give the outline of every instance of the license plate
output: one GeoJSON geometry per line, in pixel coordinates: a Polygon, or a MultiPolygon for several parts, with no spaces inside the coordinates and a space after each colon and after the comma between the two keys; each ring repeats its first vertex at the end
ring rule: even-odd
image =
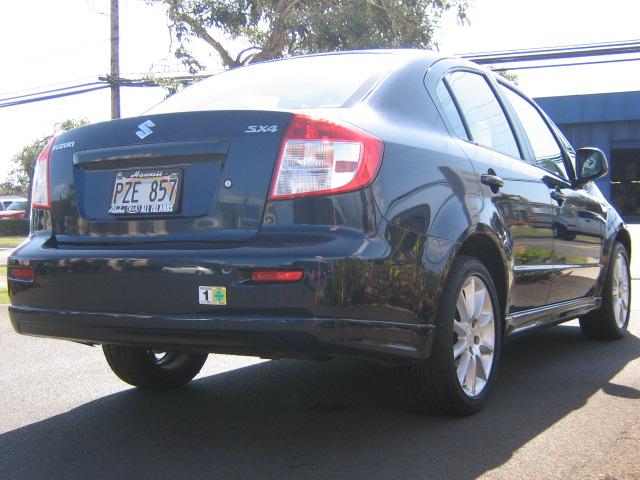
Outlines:
{"type": "Polygon", "coordinates": [[[112,215],[159,215],[176,213],[178,210],[182,177],[182,169],[141,169],[137,170],[122,170],[117,172],[111,200],[111,205],[108,213],[112,215]]]}

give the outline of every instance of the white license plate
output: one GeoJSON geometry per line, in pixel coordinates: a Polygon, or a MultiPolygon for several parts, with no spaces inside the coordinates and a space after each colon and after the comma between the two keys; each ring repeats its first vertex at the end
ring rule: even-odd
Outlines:
{"type": "Polygon", "coordinates": [[[122,170],[117,172],[111,200],[111,205],[108,213],[112,215],[147,215],[170,214],[178,211],[182,176],[182,171],[178,169],[140,169],[138,170],[122,170]]]}

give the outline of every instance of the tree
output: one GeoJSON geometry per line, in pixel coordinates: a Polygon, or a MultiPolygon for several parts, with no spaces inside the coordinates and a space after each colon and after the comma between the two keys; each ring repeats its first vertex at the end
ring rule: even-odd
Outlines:
{"type": "Polygon", "coordinates": [[[509,81],[515,85],[518,85],[519,81],[519,78],[517,74],[507,70],[494,70],[495,73],[501,76],[509,81]]]}
{"type": "Polygon", "coordinates": [[[145,0],[151,4],[163,4],[166,8],[170,22],[169,29],[179,44],[175,54],[194,74],[204,67],[189,50],[189,42],[195,38],[201,39],[213,49],[226,68],[238,67],[250,60],[257,61],[304,53],[371,48],[432,48],[435,43],[433,37],[444,13],[453,8],[457,8],[457,16],[460,21],[466,21],[469,0],[232,0],[145,0]],[[241,38],[250,46],[233,55],[227,42],[241,38]]]}
{"type": "MultiPolygon", "coordinates": [[[[11,161],[12,167],[5,182],[0,185],[0,193],[18,195],[28,197],[29,195],[36,159],[53,135],[53,134],[38,139],[23,147],[21,151],[14,156],[11,161]]],[[[89,123],[87,119],[74,120],[69,119],[55,125],[54,131],[67,131],[72,129],[89,123]]]]}

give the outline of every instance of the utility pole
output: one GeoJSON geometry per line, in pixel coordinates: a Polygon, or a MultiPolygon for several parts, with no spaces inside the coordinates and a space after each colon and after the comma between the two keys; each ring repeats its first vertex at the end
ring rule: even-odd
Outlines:
{"type": "Polygon", "coordinates": [[[111,43],[111,60],[110,65],[111,69],[109,79],[111,86],[111,115],[112,119],[120,118],[120,100],[119,77],[119,0],[111,0],[110,19],[111,43]]]}

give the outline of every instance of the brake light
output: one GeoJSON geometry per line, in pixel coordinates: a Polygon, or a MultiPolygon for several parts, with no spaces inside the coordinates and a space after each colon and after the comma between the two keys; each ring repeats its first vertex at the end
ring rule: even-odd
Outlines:
{"type": "Polygon", "coordinates": [[[303,275],[303,271],[297,270],[254,270],[252,273],[252,281],[258,283],[287,282],[296,282],[302,279],[303,275]]]}
{"type": "Polygon", "coordinates": [[[46,145],[38,157],[36,161],[33,180],[32,193],[32,208],[40,208],[49,209],[50,207],[49,169],[49,161],[52,148],[56,138],[55,134],[46,145]]]}
{"type": "Polygon", "coordinates": [[[10,267],[8,273],[8,277],[13,280],[26,281],[33,281],[33,269],[30,267],[10,267]]]}
{"type": "Polygon", "coordinates": [[[349,192],[366,187],[375,179],[380,166],[383,150],[383,142],[371,134],[353,126],[348,126],[329,121],[296,114],[283,137],[273,178],[269,199],[274,200],[349,192]]]}

